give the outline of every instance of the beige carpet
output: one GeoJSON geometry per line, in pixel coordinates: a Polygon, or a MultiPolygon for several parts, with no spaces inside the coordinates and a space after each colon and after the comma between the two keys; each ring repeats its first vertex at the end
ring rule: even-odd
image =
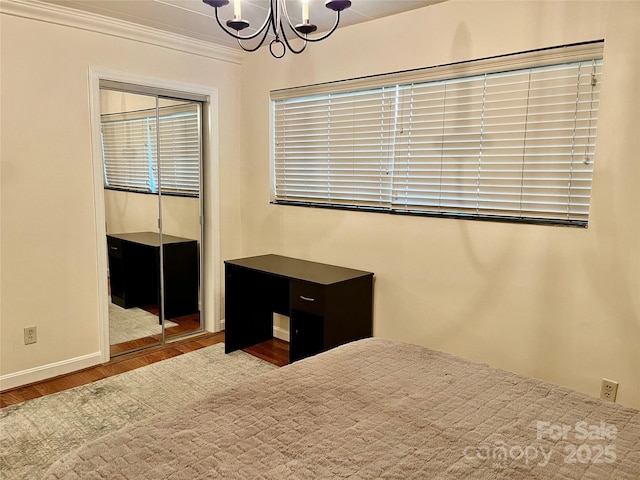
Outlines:
{"type": "Polygon", "coordinates": [[[32,400],[0,410],[0,479],[5,480],[39,480],[46,469],[64,454],[98,437],[155,414],[171,410],[179,411],[182,405],[199,400],[215,391],[225,389],[257,375],[275,369],[273,365],[240,351],[224,355],[224,344],[217,344],[212,346],[66,391],[32,400]]]}
{"type": "MultiPolygon", "coordinates": [[[[136,307],[125,309],[110,302],[109,305],[109,323],[110,345],[120,344],[132,340],[157,335],[161,333],[161,327],[157,316],[146,311],[136,307]]],[[[165,327],[168,328],[178,325],[165,319],[165,327]]]]}

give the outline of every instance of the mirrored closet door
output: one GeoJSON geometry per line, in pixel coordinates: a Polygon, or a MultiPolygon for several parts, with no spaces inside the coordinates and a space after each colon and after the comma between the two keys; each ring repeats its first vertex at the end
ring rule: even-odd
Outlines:
{"type": "Polygon", "coordinates": [[[105,210],[109,271],[109,321],[110,351],[113,356],[161,344],[166,340],[202,331],[203,326],[201,309],[202,207],[201,167],[202,163],[202,105],[200,101],[155,93],[144,87],[101,82],[100,94],[105,210]]]}

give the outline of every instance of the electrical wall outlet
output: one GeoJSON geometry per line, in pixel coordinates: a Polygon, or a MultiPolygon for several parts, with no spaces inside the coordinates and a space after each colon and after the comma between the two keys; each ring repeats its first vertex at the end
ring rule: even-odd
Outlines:
{"type": "Polygon", "coordinates": [[[32,326],[30,327],[25,327],[24,330],[24,343],[25,345],[37,343],[37,331],[36,326],[32,326]]]}
{"type": "Polygon", "coordinates": [[[601,389],[600,398],[608,401],[615,402],[618,387],[618,383],[614,381],[603,378],[602,383],[601,389]]]}

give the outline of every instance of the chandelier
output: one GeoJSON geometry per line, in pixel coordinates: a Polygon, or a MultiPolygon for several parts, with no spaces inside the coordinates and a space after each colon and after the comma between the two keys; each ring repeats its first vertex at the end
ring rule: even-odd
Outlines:
{"type": "Polygon", "coordinates": [[[267,16],[262,24],[254,33],[244,36],[239,33],[250,26],[249,22],[241,18],[241,0],[234,0],[234,15],[232,20],[228,20],[225,27],[219,17],[218,9],[229,4],[229,0],[203,0],[203,2],[215,8],[215,16],[220,27],[229,35],[237,40],[241,48],[249,53],[255,51],[263,45],[270,31],[272,32],[275,38],[269,43],[269,49],[272,56],[276,58],[282,58],[288,50],[296,54],[302,53],[305,49],[308,42],[318,42],[327,38],[337,29],[340,19],[340,13],[351,6],[351,0],[325,0],[325,7],[336,12],[336,18],[333,27],[326,33],[320,36],[314,37],[308,36],[316,31],[318,27],[310,22],[309,15],[309,0],[302,0],[302,23],[294,25],[289,16],[286,6],[286,0],[269,0],[269,8],[267,16]],[[285,21],[287,26],[287,30],[303,41],[302,45],[298,50],[292,46],[285,30],[285,21]],[[242,41],[249,41],[260,38],[257,44],[251,47],[246,46],[242,41]]]}

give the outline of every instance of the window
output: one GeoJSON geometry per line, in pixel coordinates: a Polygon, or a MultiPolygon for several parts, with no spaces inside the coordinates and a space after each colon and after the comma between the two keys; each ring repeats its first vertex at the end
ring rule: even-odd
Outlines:
{"type": "Polygon", "coordinates": [[[556,223],[586,226],[588,220],[602,63],[602,41],[446,66],[272,92],[274,203],[352,208],[402,213],[556,223]]]}
{"type": "Polygon", "coordinates": [[[124,114],[112,114],[102,115],[102,146],[103,150],[105,187],[151,193],[157,193],[160,185],[164,194],[172,194],[188,196],[199,196],[200,139],[199,106],[196,102],[183,105],[159,108],[159,129],[156,128],[156,109],[124,114]],[[157,145],[156,139],[158,129],[160,136],[160,172],[158,172],[157,145]]]}

